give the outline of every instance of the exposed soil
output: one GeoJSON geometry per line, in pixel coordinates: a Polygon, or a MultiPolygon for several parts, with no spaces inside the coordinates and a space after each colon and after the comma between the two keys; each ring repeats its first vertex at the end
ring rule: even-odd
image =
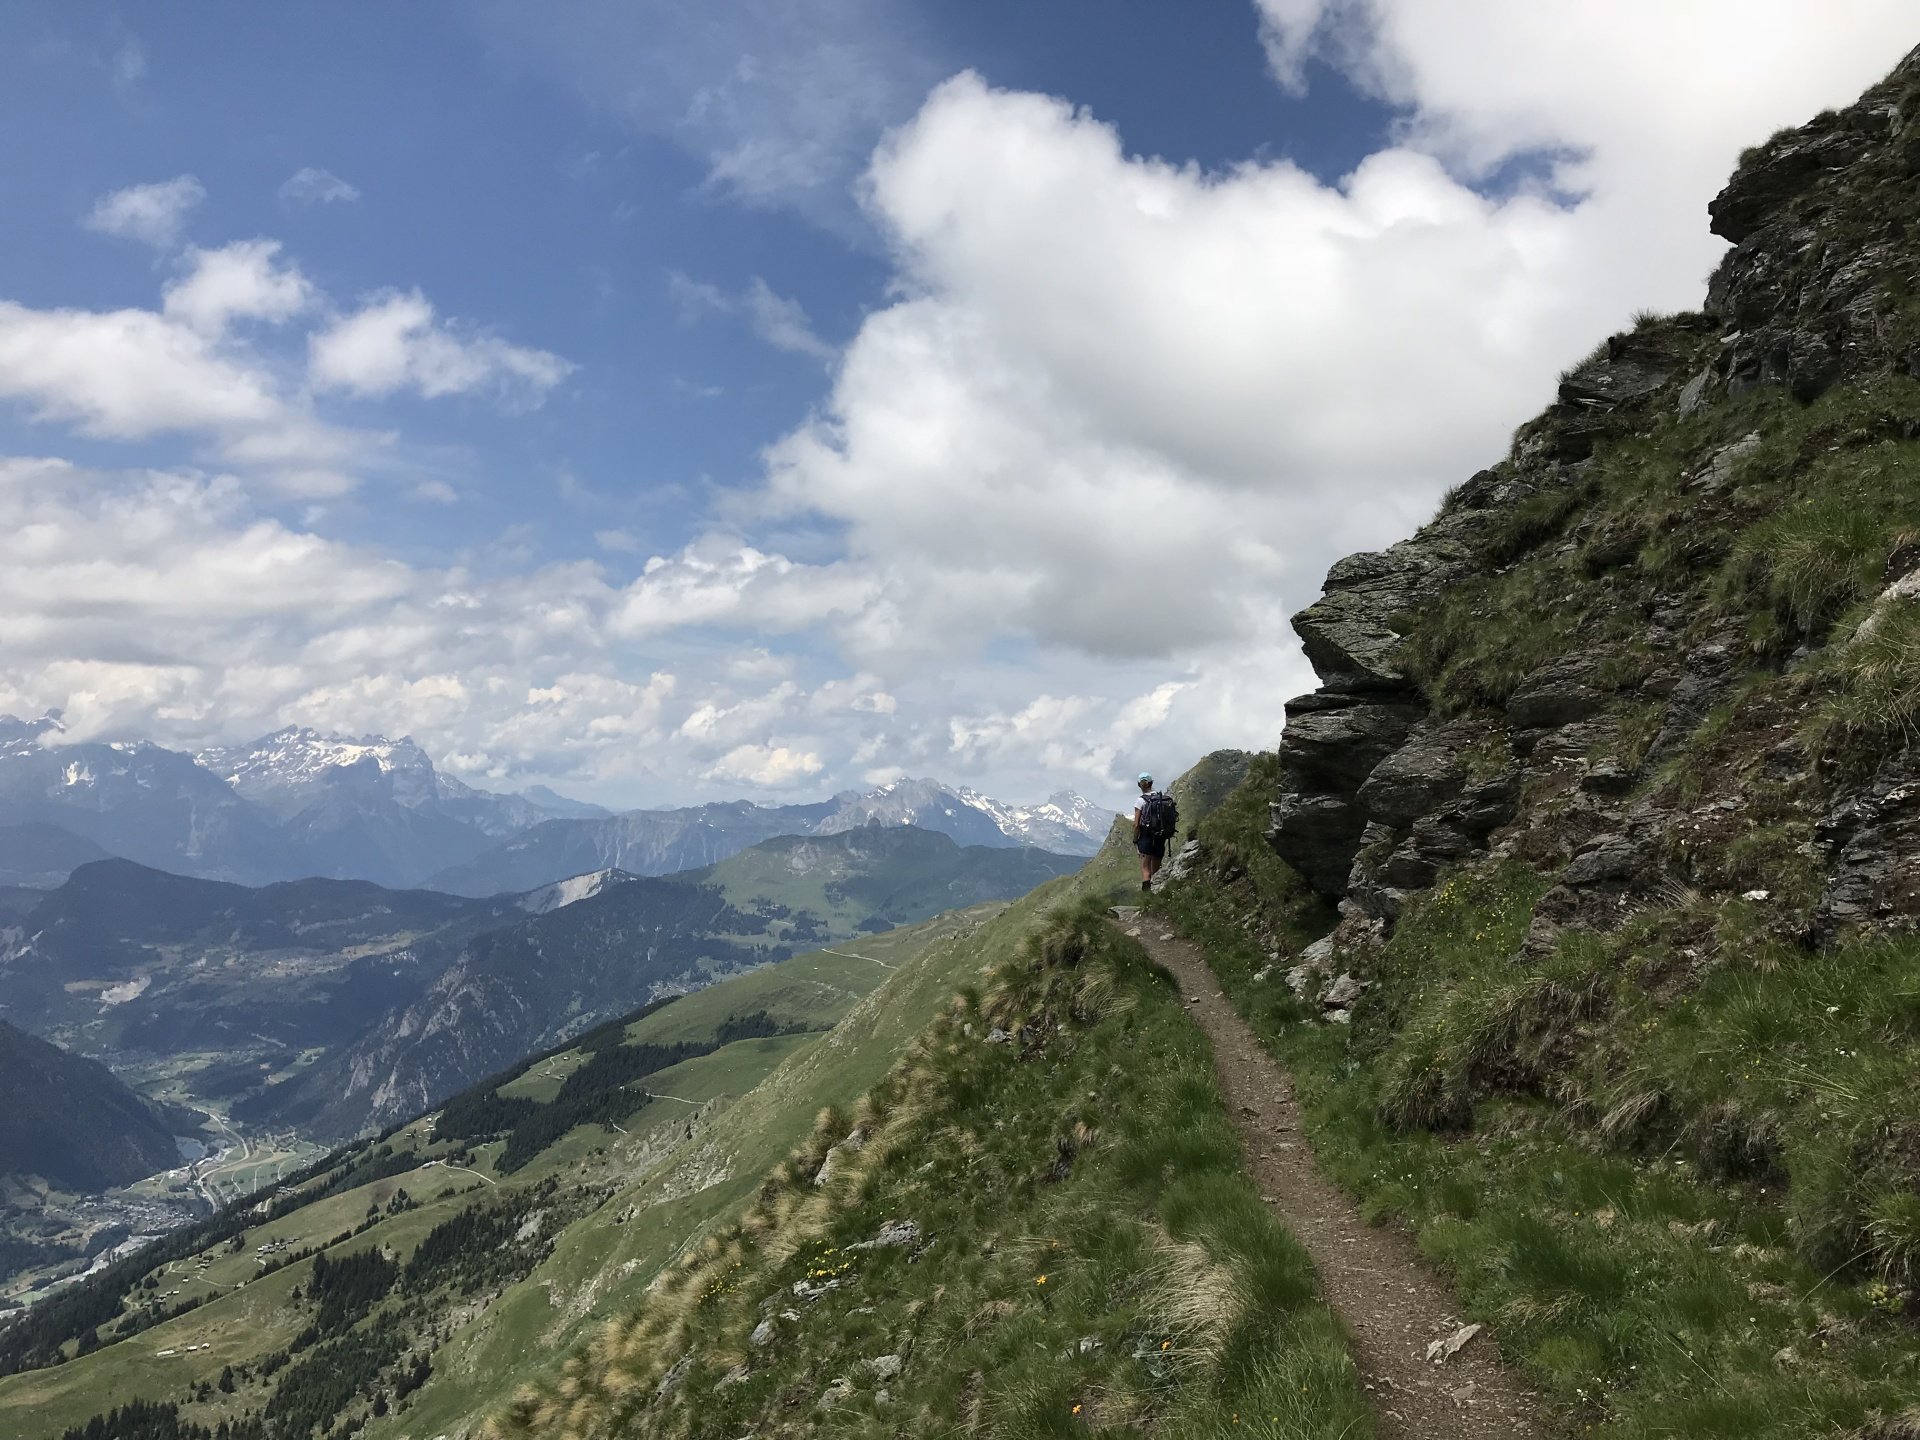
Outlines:
{"type": "Polygon", "coordinates": [[[1465,1323],[1446,1287],[1429,1271],[1406,1234],[1366,1224],[1352,1200],[1318,1172],[1289,1079],[1224,997],[1199,948],[1175,936],[1165,924],[1124,906],[1115,910],[1123,928],[1178,978],[1189,1011],[1211,1041],[1218,1076],[1262,1196],[1309,1253],[1318,1273],[1321,1293],[1349,1331],[1355,1362],[1373,1399],[1383,1440],[1522,1440],[1554,1434],[1540,1401],[1501,1358],[1491,1333],[1483,1330],[1440,1365],[1426,1359],[1430,1343],[1456,1335],[1465,1323]]]}

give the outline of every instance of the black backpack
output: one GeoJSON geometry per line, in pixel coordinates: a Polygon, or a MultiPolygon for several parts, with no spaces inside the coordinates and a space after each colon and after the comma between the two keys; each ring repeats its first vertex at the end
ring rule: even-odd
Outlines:
{"type": "Polygon", "coordinates": [[[1141,809],[1141,830],[1143,835],[1157,839],[1168,840],[1174,837],[1178,829],[1178,813],[1177,804],[1171,796],[1160,792],[1152,792],[1145,797],[1141,809]]]}

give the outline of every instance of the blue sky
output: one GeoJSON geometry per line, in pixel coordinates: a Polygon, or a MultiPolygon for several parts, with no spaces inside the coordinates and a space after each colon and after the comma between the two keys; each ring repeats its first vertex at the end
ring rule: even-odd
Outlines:
{"type": "MultiPolygon", "coordinates": [[[[415,464],[457,488],[463,501],[423,518],[366,493],[337,508],[330,533],[381,540],[423,560],[490,545],[509,526],[543,559],[577,554],[595,530],[619,529],[649,551],[678,549],[697,527],[709,490],[757,481],[760,452],[824,396],[823,360],[767,343],[746,314],[700,298],[706,286],[730,307],[758,282],[796,307],[826,346],[844,345],[889,282],[882,240],[860,214],[851,188],[883,125],[907,120],[928,87],[972,67],[1001,85],[1069,96],[1117,124],[1138,151],[1217,168],[1258,153],[1287,156],[1333,179],[1376,144],[1390,117],[1329,73],[1312,103],[1283,94],[1267,74],[1251,8],[1064,0],[1048,7],[1002,3],[849,8],[849,25],[898,28],[861,37],[887,68],[888,93],[838,147],[827,187],[801,183],[764,198],[710,180],[713,148],[725,141],[641,113],[683,114],[698,87],[726,81],[725,69],[670,75],[711,29],[728,61],[755,46],[750,20],[688,23],[660,5],[384,6],[345,26],[334,8],[202,3],[181,8],[166,26],[133,28],[124,6],[18,5],[0,15],[0,121],[18,141],[0,155],[0,186],[21,211],[71,220],[0,231],[0,264],[12,298],[32,306],[152,304],[157,262],[147,247],[79,229],[97,197],[123,187],[190,173],[206,188],[183,233],[203,247],[254,236],[277,237],[314,282],[339,298],[420,285],[438,309],[572,361],[578,373],[536,410],[502,414],[488,403],[355,405],[352,423],[401,429],[415,464]],[[578,68],[563,31],[597,13],[617,36],[622,84],[659,92],[637,100],[578,68]],[[284,198],[288,178],[310,167],[339,178],[357,197],[327,202],[284,198]]],[[[33,437],[14,415],[7,434],[17,448],[33,437]]]]}
{"type": "Polygon", "coordinates": [[[1891,3],[1775,4],[1777,24],[1730,46],[1715,19],[1635,0],[1610,27],[1505,0],[1472,0],[1443,27],[1411,0],[911,4],[864,0],[267,7],[206,1],[172,8],[17,3],[0,14],[0,458],[0,709],[64,708],[77,734],[146,735],[189,746],[291,723],[413,734],[478,784],[545,782],[617,803],[807,794],[912,770],[1021,796],[1119,785],[1140,763],[1173,771],[1217,743],[1272,744],[1283,697],[1311,681],[1283,624],[1339,552],[1397,538],[1545,398],[1552,371],[1643,304],[1691,305],[1716,252],[1700,213],[1739,146],[1869,84],[1910,42],[1891,3]]]}

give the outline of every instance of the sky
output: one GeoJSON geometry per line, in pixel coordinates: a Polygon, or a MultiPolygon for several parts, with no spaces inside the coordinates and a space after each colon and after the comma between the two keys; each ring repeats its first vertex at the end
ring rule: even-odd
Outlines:
{"type": "Polygon", "coordinates": [[[147,738],[186,749],[290,725],[413,737],[460,779],[501,790],[538,782],[612,806],[809,797],[923,773],[1020,801],[1068,788],[1121,803],[1140,768],[1171,776],[1213,747],[1271,748],[1288,698],[1314,683],[1288,626],[1336,557],[1401,539],[1551,398],[1554,375],[1641,309],[1696,309],[1718,254],[1705,210],[1744,146],[1859,94],[1920,38],[1907,0],[1049,0],[738,0],[698,7],[653,0],[154,7],[20,0],[0,13],[0,713],[63,712],[69,738],[147,738]]]}

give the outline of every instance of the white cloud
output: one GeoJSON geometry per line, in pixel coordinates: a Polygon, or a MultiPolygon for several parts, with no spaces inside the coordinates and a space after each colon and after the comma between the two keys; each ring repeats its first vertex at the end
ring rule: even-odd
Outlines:
{"type": "Polygon", "coordinates": [[[654,556],[625,591],[609,619],[612,632],[628,639],[654,635],[693,626],[755,629],[769,633],[789,633],[858,611],[874,594],[874,581],[848,566],[803,566],[777,554],[768,554],[723,535],[709,535],[675,556],[654,556]]]}
{"type": "Polygon", "coordinates": [[[824,767],[820,757],[815,753],[791,749],[783,745],[753,745],[741,745],[729,752],[707,772],[708,778],[724,782],[736,782],[770,789],[785,789],[806,778],[819,774],[824,767]]]}
{"type": "Polygon", "coordinates": [[[706,166],[706,189],[748,205],[787,207],[834,228],[850,228],[856,219],[848,192],[883,127],[906,117],[939,73],[936,63],[917,45],[899,8],[880,0],[811,0],[804,6],[781,0],[735,0],[725,5],[687,5],[675,0],[555,0],[537,9],[496,3],[479,12],[505,55],[557,71],[591,103],[680,146],[706,166]]]}
{"type": "Polygon", "coordinates": [[[1407,108],[1402,136],[1333,185],[1277,161],[1212,173],[1130,154],[1114,130],[1059,99],[996,90],[971,75],[944,84],[878,154],[870,178],[870,211],[896,256],[895,302],[871,315],[847,349],[827,405],[772,451],[766,500],[775,514],[844,526],[850,563],[875,577],[874,597],[836,625],[853,661],[889,674],[1019,641],[1092,661],[1087,689],[963,713],[951,735],[955,754],[987,766],[1038,753],[1091,772],[1145,743],[1270,743],[1284,689],[1308,678],[1284,626],[1337,554],[1404,535],[1446,487],[1501,455],[1512,426],[1550,398],[1555,371],[1642,306],[1694,307],[1720,244],[1706,233],[1703,208],[1744,144],[1858,92],[1901,53],[1904,7],[1854,0],[1846,27],[1802,7],[1773,6],[1767,26],[1726,2],[1685,14],[1645,4],[1638,19],[1488,0],[1468,20],[1419,4],[1271,5],[1268,36],[1283,74],[1300,80],[1308,52],[1351,67],[1407,108]],[[1538,148],[1579,153],[1557,176],[1575,200],[1525,188],[1482,195],[1461,177],[1538,148]]]}
{"type": "Polygon", "coordinates": [[[284,200],[307,204],[321,204],[358,201],[361,192],[354,186],[326,169],[308,166],[296,171],[279,188],[279,196],[284,200]]]}
{"type": "Polygon", "coordinates": [[[170,249],[178,242],[187,214],[203,201],[207,193],[197,178],[189,174],[162,182],[132,186],[100,197],[83,221],[87,228],[106,234],[139,241],[160,249],[170,249]]]}
{"type": "Polygon", "coordinates": [[[284,322],[311,307],[317,292],[297,266],[279,262],[280,245],[277,241],[258,239],[233,243],[216,250],[195,249],[188,254],[189,273],[165,289],[163,308],[165,315],[207,335],[219,336],[234,319],[256,319],[268,322],[284,322]]]}
{"type": "Polygon", "coordinates": [[[372,298],[359,310],[310,337],[309,372],[316,387],[378,397],[409,389],[429,398],[486,390],[518,403],[537,404],[576,367],[551,352],[513,345],[496,337],[439,321],[430,302],[417,290],[406,292],[392,291],[372,298]]]}
{"type": "Polygon", "coordinates": [[[69,422],[91,435],[127,440],[166,432],[243,429],[270,425],[285,414],[268,378],[254,368],[226,356],[202,333],[152,311],[33,310],[9,301],[0,301],[0,397],[28,402],[39,419],[69,422]]]}
{"type": "Polygon", "coordinates": [[[764,340],[777,348],[824,362],[832,361],[835,349],[817,334],[799,301],[776,294],[760,276],[754,276],[744,297],[746,313],[756,333],[764,340]]]}
{"type": "Polygon", "coordinates": [[[799,301],[777,294],[761,276],[753,276],[745,290],[736,296],[708,282],[697,281],[678,271],[668,272],[669,293],[679,311],[683,323],[692,323],[708,313],[743,317],[757,336],[776,348],[830,364],[837,350],[817,333],[799,301]]]}

